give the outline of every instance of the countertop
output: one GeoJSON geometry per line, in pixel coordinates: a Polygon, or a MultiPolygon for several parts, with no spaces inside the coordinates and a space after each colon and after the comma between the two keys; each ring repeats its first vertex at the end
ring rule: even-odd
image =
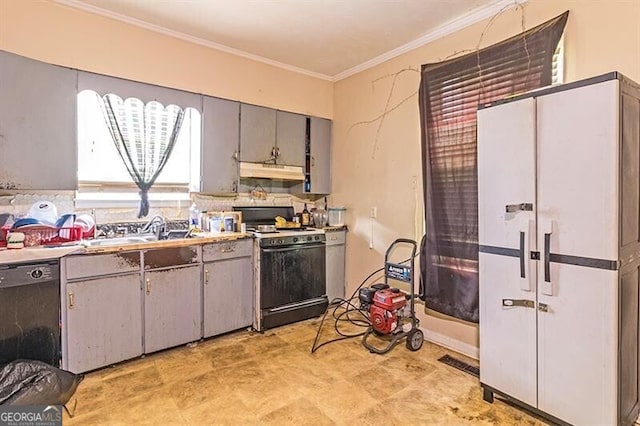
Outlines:
{"type": "Polygon", "coordinates": [[[142,243],[130,243],[122,245],[86,247],[80,243],[76,245],[69,245],[54,247],[31,247],[20,249],[6,249],[0,250],[0,266],[5,264],[40,261],[47,260],[58,259],[67,255],[76,254],[86,254],[109,253],[124,251],[131,251],[156,248],[162,248],[198,245],[223,241],[230,241],[252,237],[246,233],[230,233],[212,234],[208,233],[199,235],[188,239],[176,239],[146,242],[142,243]]]}

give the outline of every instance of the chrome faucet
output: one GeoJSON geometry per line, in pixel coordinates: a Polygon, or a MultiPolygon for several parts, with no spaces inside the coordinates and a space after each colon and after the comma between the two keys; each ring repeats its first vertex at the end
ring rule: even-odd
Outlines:
{"type": "Polygon", "coordinates": [[[165,217],[158,215],[156,215],[149,220],[140,230],[139,233],[154,233],[159,240],[161,235],[161,234],[166,231],[166,225],[167,221],[165,217]]]}

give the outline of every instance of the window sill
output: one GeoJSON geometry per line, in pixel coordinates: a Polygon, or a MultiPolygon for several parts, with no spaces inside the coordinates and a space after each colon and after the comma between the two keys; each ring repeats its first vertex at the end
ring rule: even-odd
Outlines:
{"type": "MultiPolygon", "coordinates": [[[[93,208],[137,208],[140,203],[140,195],[136,193],[106,192],[76,192],[75,201],[75,206],[80,209],[93,208]]],[[[172,192],[170,193],[149,193],[149,201],[152,207],[175,207],[188,206],[190,201],[190,193],[178,193],[172,192]]]]}

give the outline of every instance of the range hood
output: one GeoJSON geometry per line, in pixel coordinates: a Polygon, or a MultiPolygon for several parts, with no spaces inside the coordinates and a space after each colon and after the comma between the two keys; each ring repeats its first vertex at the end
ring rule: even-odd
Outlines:
{"type": "Polygon", "coordinates": [[[278,180],[283,180],[304,181],[305,178],[302,167],[298,166],[290,166],[271,164],[244,162],[240,162],[240,178],[262,178],[278,180]]]}

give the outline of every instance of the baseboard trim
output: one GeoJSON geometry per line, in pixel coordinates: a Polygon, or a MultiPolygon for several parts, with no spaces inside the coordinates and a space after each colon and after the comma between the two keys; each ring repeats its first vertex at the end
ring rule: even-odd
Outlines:
{"type": "Polygon", "coordinates": [[[425,340],[452,350],[477,360],[479,357],[479,348],[442,334],[420,327],[424,335],[425,340]]]}

